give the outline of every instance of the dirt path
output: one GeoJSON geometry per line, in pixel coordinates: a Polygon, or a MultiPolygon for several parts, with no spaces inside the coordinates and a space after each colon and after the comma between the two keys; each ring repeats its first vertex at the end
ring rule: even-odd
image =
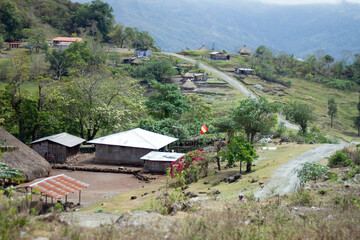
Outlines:
{"type": "MultiPolygon", "coordinates": [[[[200,68],[201,68],[215,75],[224,80],[234,87],[235,88],[241,91],[242,93],[250,98],[255,98],[256,100],[256,96],[251,92],[243,85],[238,81],[232,77],[227,75],[224,73],[212,67],[185,56],[174,53],[164,53],[184,60],[190,62],[194,64],[198,63],[200,68]]],[[[282,116],[278,114],[278,118],[279,122],[284,122],[286,127],[292,129],[299,130],[299,127],[285,120],[282,116]]]]}
{"type": "Polygon", "coordinates": [[[318,162],[324,158],[329,156],[336,151],[342,149],[349,144],[343,142],[339,144],[325,144],[315,148],[303,153],[292,159],[287,163],[278,168],[273,175],[270,183],[266,184],[264,188],[255,193],[255,198],[263,198],[279,194],[284,194],[292,192],[295,188],[298,181],[296,174],[292,172],[294,168],[295,169],[300,167],[302,163],[309,162],[318,162]]]}

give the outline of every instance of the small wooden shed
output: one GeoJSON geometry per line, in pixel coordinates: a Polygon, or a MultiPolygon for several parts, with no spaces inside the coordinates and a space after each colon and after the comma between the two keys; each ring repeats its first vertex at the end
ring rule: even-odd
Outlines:
{"type": "Polygon", "coordinates": [[[236,68],[235,67],[234,72],[237,74],[252,75],[254,72],[254,70],[249,68],[236,68]]]}
{"type": "Polygon", "coordinates": [[[80,145],[82,143],[86,140],[64,132],[62,133],[46,137],[30,142],[33,149],[47,160],[52,163],[63,163],[70,159],[79,153],[80,145]]]}
{"type": "Polygon", "coordinates": [[[132,165],[143,166],[144,162],[141,157],[154,150],[158,150],[162,149],[169,144],[177,140],[177,138],[170,137],[149,131],[139,128],[117,133],[92,140],[87,143],[96,144],[96,151],[95,160],[97,163],[108,164],[127,164],[132,165]]]}
{"type": "Polygon", "coordinates": [[[20,42],[10,42],[9,44],[9,48],[19,48],[20,46],[20,42]]]}
{"type": "Polygon", "coordinates": [[[218,52],[213,52],[211,53],[210,54],[210,59],[215,60],[230,60],[230,55],[218,52]]]}
{"type": "Polygon", "coordinates": [[[144,160],[144,172],[155,173],[166,173],[167,169],[171,166],[171,163],[177,160],[186,154],[182,153],[166,152],[161,152],[153,151],[140,158],[144,160]]]}

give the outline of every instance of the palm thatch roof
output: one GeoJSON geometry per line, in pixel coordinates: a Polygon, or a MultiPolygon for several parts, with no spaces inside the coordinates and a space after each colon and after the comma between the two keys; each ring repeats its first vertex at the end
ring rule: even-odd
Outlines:
{"type": "Polygon", "coordinates": [[[188,90],[194,90],[198,87],[189,79],[182,85],[181,84],[181,89],[188,90]]]}
{"type": "Polygon", "coordinates": [[[206,45],[203,45],[197,50],[202,51],[210,51],[204,46],[206,45]]]}
{"type": "Polygon", "coordinates": [[[11,146],[16,148],[16,150],[8,152],[3,152],[1,157],[0,162],[7,164],[9,167],[21,170],[25,175],[27,181],[31,181],[35,179],[44,177],[48,176],[51,168],[50,164],[41,156],[25,144],[20,141],[15,137],[1,127],[0,128],[0,142],[6,141],[5,146],[11,146]]]}
{"type": "Polygon", "coordinates": [[[238,54],[243,55],[251,55],[251,50],[246,47],[246,45],[244,45],[244,47],[239,50],[238,53],[238,54]]]}

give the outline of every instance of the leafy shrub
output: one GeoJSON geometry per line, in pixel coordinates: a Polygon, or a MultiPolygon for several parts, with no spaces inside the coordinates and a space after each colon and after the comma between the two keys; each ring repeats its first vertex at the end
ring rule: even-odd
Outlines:
{"type": "Polygon", "coordinates": [[[290,198],[291,202],[292,205],[303,206],[311,206],[313,203],[313,198],[309,192],[301,188],[299,190],[292,194],[290,198]]]}
{"type": "Polygon", "coordinates": [[[322,189],[318,191],[319,194],[324,195],[328,192],[324,189],[322,189]]]}
{"type": "Polygon", "coordinates": [[[324,84],[329,87],[337,89],[344,90],[357,89],[357,85],[354,81],[339,79],[331,78],[327,78],[320,76],[315,79],[315,81],[320,82],[324,84]]]}
{"type": "Polygon", "coordinates": [[[56,203],[55,206],[55,210],[58,212],[63,212],[64,210],[64,206],[60,203],[56,203]]]}
{"type": "Polygon", "coordinates": [[[329,179],[330,177],[329,182],[329,183],[334,182],[338,180],[338,173],[333,173],[329,175],[329,179]]]}
{"type": "Polygon", "coordinates": [[[188,198],[182,191],[178,190],[176,190],[176,191],[169,194],[164,194],[163,197],[158,199],[151,203],[151,209],[164,215],[170,214],[173,210],[175,206],[176,205],[180,204],[181,205],[185,203],[188,199],[188,198]]]}
{"type": "Polygon", "coordinates": [[[329,161],[328,166],[333,167],[346,166],[350,166],[354,164],[352,162],[349,158],[348,160],[347,154],[346,154],[339,150],[335,154],[330,157],[329,161]]]}
{"type": "Polygon", "coordinates": [[[96,209],[95,208],[94,213],[103,213],[104,211],[104,209],[100,207],[96,209]]]}
{"type": "Polygon", "coordinates": [[[310,163],[308,162],[301,165],[303,166],[299,169],[294,169],[293,172],[297,174],[297,176],[299,179],[301,184],[305,184],[307,181],[311,180],[315,180],[322,179],[326,178],[329,172],[330,172],[330,168],[326,166],[324,166],[318,163],[310,163]]]}
{"type": "Polygon", "coordinates": [[[350,159],[354,164],[359,165],[360,165],[360,151],[356,148],[347,147],[343,149],[342,152],[347,155],[348,159],[350,159]]]}
{"type": "Polygon", "coordinates": [[[346,174],[345,178],[344,179],[344,180],[348,180],[354,177],[355,175],[360,173],[360,166],[359,166],[352,168],[352,170],[346,174]]]}

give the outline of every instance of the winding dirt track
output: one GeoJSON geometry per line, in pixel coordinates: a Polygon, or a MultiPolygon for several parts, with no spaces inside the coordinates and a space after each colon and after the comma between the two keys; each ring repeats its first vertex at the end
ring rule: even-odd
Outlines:
{"type": "MultiPolygon", "coordinates": [[[[256,100],[256,96],[243,85],[238,81],[232,77],[231,77],[220,71],[212,67],[185,56],[174,53],[163,53],[165,54],[179,58],[192,63],[195,64],[199,64],[199,67],[215,75],[224,80],[234,87],[235,88],[241,91],[242,93],[250,98],[255,98],[256,100]]],[[[285,120],[284,117],[278,114],[278,121],[280,122],[284,122],[286,127],[292,129],[299,130],[299,127],[285,120]]]]}

